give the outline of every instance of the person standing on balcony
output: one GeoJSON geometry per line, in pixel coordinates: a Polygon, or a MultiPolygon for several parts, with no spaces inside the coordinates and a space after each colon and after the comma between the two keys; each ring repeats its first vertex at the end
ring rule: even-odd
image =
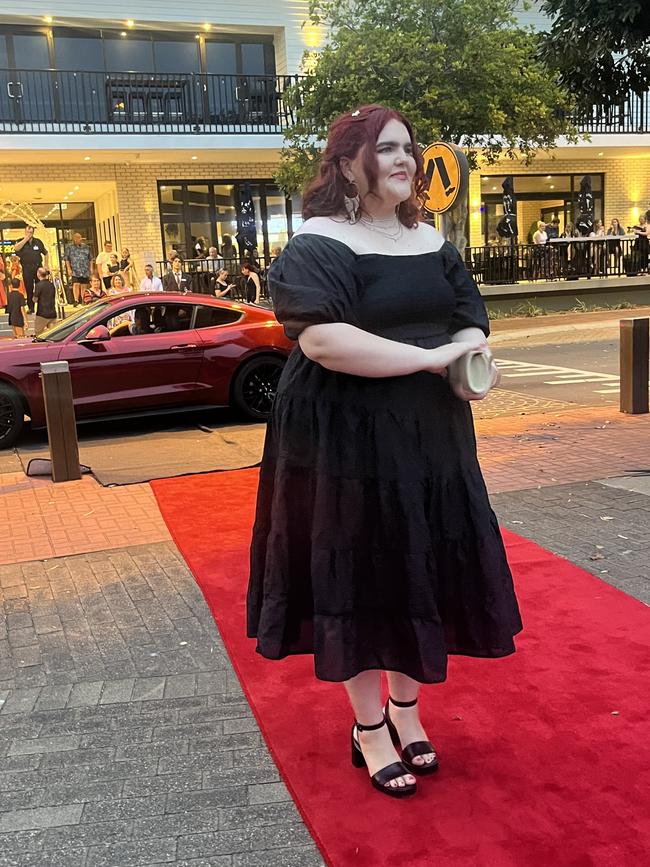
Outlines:
{"type": "Polygon", "coordinates": [[[72,283],[73,299],[74,306],[78,306],[82,301],[83,293],[89,282],[92,256],[89,246],[83,242],[81,234],[77,232],[73,234],[73,240],[71,244],[66,245],[64,259],[69,279],[72,283]]]}
{"type": "Polygon", "coordinates": [[[154,269],[152,264],[145,264],[145,276],[140,284],[140,291],[159,292],[163,292],[163,287],[161,279],[158,276],[154,275],[154,269]]]}
{"type": "Polygon", "coordinates": [[[27,299],[27,305],[30,313],[34,312],[33,292],[38,268],[43,265],[47,268],[49,264],[49,256],[45,244],[39,239],[34,236],[34,227],[26,225],[24,237],[14,243],[14,251],[20,260],[27,299]]]}
{"type": "Polygon", "coordinates": [[[113,246],[111,241],[105,241],[103,251],[98,254],[96,258],[96,267],[107,291],[110,288],[111,284],[112,275],[109,269],[112,260],[113,252],[113,246]]]}
{"type": "Polygon", "coordinates": [[[636,237],[636,241],[634,242],[638,272],[643,273],[648,270],[648,258],[650,247],[650,209],[646,214],[640,217],[639,225],[635,225],[632,229],[636,237]]]}

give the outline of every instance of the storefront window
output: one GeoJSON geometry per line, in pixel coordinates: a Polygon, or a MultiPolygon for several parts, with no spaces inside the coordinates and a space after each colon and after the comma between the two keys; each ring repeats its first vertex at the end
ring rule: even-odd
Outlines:
{"type": "Polygon", "coordinates": [[[174,250],[183,258],[190,258],[186,246],[186,236],[185,217],[183,203],[183,187],[179,185],[163,185],[159,186],[164,255],[167,260],[171,254],[174,250]]]}
{"type": "Polygon", "coordinates": [[[150,39],[139,39],[128,36],[126,37],[108,38],[104,39],[106,71],[114,72],[154,72],[153,45],[150,39]]]}
{"type": "MultiPolygon", "coordinates": [[[[287,201],[279,188],[271,181],[207,181],[202,183],[166,182],[159,184],[161,229],[166,257],[173,248],[185,259],[206,255],[208,246],[215,245],[223,255],[224,246],[230,249],[230,255],[240,259],[243,252],[237,239],[238,229],[238,209],[248,187],[254,212],[256,249],[259,258],[268,261],[274,249],[285,246],[289,236],[287,201]],[[230,236],[232,247],[227,243],[230,236]]],[[[301,222],[299,216],[294,228],[301,222]]]]}
{"type": "Polygon", "coordinates": [[[237,73],[236,53],[236,47],[234,43],[211,42],[209,41],[205,43],[206,71],[213,74],[234,75],[237,73]]]}
{"type": "MultiPolygon", "coordinates": [[[[579,216],[578,198],[583,174],[549,174],[545,175],[513,175],[513,181],[517,205],[518,243],[532,243],[532,236],[540,219],[546,222],[557,219],[559,223],[558,230],[561,235],[579,216]]],[[[502,185],[506,176],[486,176],[481,176],[481,202],[483,243],[494,243],[499,240],[497,225],[503,214],[503,192],[502,185]]],[[[603,176],[599,174],[590,174],[594,199],[594,220],[603,219],[603,176]]]]}
{"type": "Polygon", "coordinates": [[[188,196],[187,207],[187,214],[189,218],[191,253],[192,258],[203,258],[207,255],[209,247],[213,245],[214,240],[212,231],[211,210],[211,194],[209,186],[205,185],[192,185],[187,187],[188,196]]]}
{"type": "Polygon", "coordinates": [[[155,71],[162,73],[192,73],[199,72],[199,50],[198,41],[177,41],[163,40],[157,38],[154,43],[155,71]]]}
{"type": "Polygon", "coordinates": [[[237,214],[234,196],[234,184],[215,184],[213,188],[214,190],[215,214],[215,231],[216,245],[221,253],[224,246],[224,237],[227,236],[234,242],[234,237],[237,232],[237,214]]]}
{"type": "Polygon", "coordinates": [[[61,70],[80,71],[102,71],[104,67],[102,40],[98,36],[94,38],[71,36],[65,36],[56,34],[54,39],[56,68],[61,70]]]}
{"type": "Polygon", "coordinates": [[[281,190],[275,185],[267,185],[266,193],[267,195],[267,225],[268,243],[271,255],[272,257],[275,251],[284,247],[288,240],[288,232],[285,197],[281,190]]]}

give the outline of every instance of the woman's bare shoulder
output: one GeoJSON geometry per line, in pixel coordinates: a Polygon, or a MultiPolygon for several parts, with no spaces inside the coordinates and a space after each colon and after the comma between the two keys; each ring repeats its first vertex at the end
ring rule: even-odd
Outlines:
{"type": "Polygon", "coordinates": [[[417,237],[417,242],[422,245],[426,252],[439,250],[445,242],[444,236],[433,226],[425,222],[419,222],[414,230],[410,230],[414,233],[412,237],[417,237]]]}
{"type": "Polygon", "coordinates": [[[308,219],[301,224],[294,234],[313,234],[325,236],[337,240],[344,240],[349,232],[350,223],[342,217],[316,216],[308,219]]]}

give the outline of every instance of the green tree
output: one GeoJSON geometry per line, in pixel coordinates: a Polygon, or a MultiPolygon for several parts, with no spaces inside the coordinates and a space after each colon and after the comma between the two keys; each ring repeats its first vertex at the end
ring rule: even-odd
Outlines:
{"type": "Polygon", "coordinates": [[[650,85],[650,9],[646,0],[544,0],[540,9],[553,21],[551,27],[543,42],[542,57],[559,69],[561,82],[578,95],[583,104],[612,104],[627,96],[631,91],[640,94],[647,92],[650,85]]]}
{"type": "MultiPolygon", "coordinates": [[[[545,62],[539,58],[539,36],[517,26],[513,13],[517,0],[311,0],[310,11],[312,22],[328,26],[328,41],[322,51],[308,58],[309,74],[290,96],[295,108],[295,123],[287,132],[276,180],[288,193],[297,190],[314,176],[328,126],[334,117],[363,103],[379,103],[401,110],[413,124],[420,143],[443,139],[465,147],[471,166],[475,166],[479,153],[489,164],[504,156],[531,162],[538,150],[550,150],[559,136],[578,140],[568,119],[572,101],[545,62]]],[[[462,250],[467,203],[464,213],[455,214],[448,235],[462,250]]]]}

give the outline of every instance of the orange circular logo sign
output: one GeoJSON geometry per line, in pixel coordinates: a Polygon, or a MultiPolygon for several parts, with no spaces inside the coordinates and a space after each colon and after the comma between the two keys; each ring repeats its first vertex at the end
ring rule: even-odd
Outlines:
{"type": "Polygon", "coordinates": [[[441,142],[436,142],[425,147],[422,153],[425,173],[428,183],[425,194],[424,210],[432,214],[442,214],[452,207],[459,197],[467,194],[469,170],[466,155],[458,145],[441,142]]]}

